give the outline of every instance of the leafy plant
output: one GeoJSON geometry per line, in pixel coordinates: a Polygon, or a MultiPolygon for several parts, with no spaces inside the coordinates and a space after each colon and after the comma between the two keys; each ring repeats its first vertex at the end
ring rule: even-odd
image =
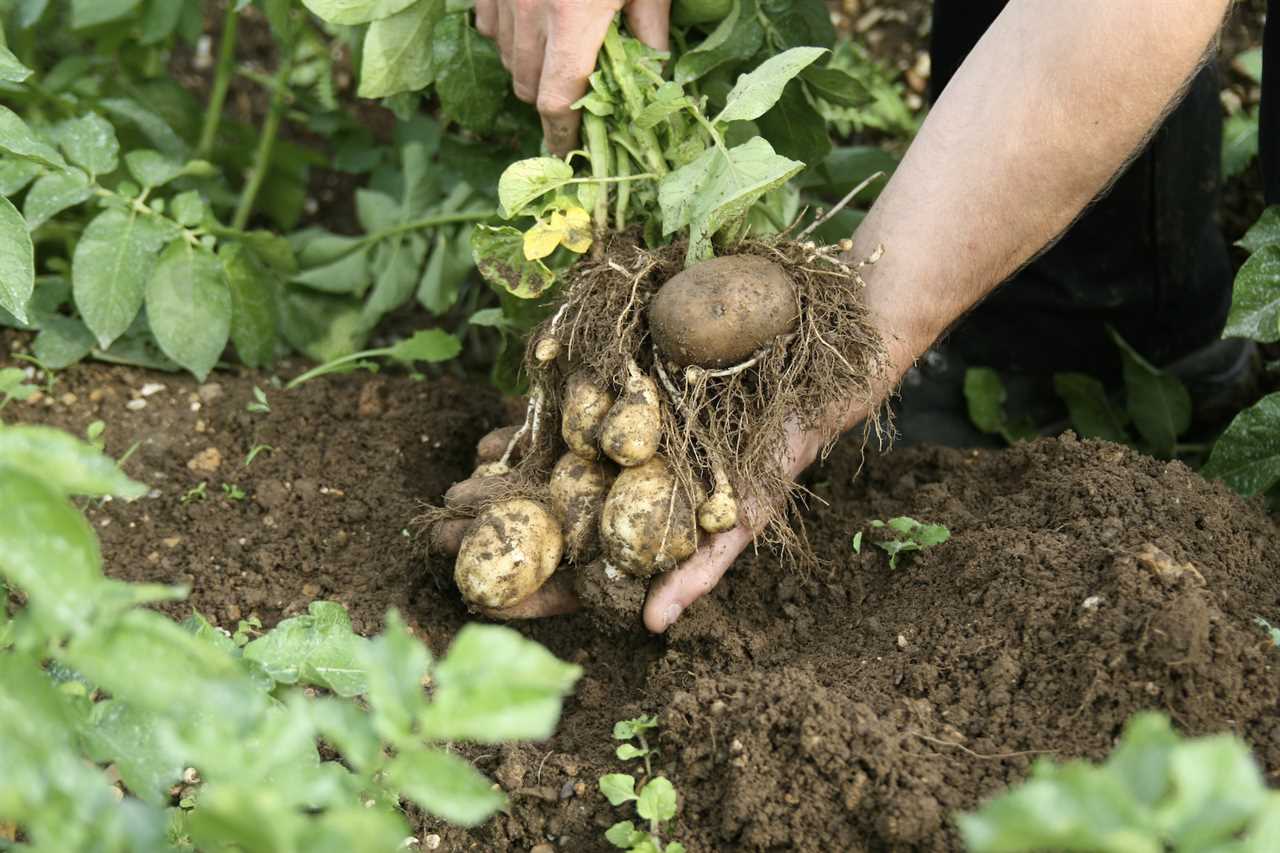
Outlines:
{"type": "Polygon", "coordinates": [[[1158,853],[1162,851],[1262,851],[1280,848],[1280,793],[1268,791],[1260,771],[1244,742],[1227,734],[1186,740],[1174,732],[1166,716],[1145,712],[1132,718],[1112,755],[1101,766],[1078,761],[1061,764],[1042,759],[1034,765],[1030,779],[976,811],[956,818],[966,845],[974,853],[1010,853],[1045,850],[1109,851],[1113,853],[1158,853]]]}
{"type": "Polygon", "coordinates": [[[1280,629],[1270,623],[1265,619],[1261,617],[1256,617],[1254,622],[1265,631],[1276,646],[1280,649],[1280,629]]]}
{"type": "Polygon", "coordinates": [[[393,610],[382,634],[370,640],[355,634],[341,605],[319,601],[260,636],[256,619],[242,621],[233,637],[195,613],[181,625],[141,605],[183,598],[184,588],[121,583],[104,577],[93,529],[66,499],[73,494],[135,498],[146,492],[95,449],[51,428],[0,427],[0,502],[22,512],[0,514],[0,581],[26,598],[14,616],[0,608],[0,822],[15,827],[34,850],[208,850],[395,849],[408,832],[398,804],[404,799],[439,817],[465,826],[480,822],[504,804],[504,798],[466,761],[447,749],[451,742],[547,738],[580,671],[506,627],[472,625],[462,629],[443,658],[436,661],[393,610]]]}
{"type": "Polygon", "coordinates": [[[243,501],[247,496],[245,492],[238,485],[230,483],[222,483],[222,490],[225,497],[229,500],[235,502],[243,501]]]}
{"type": "Polygon", "coordinates": [[[13,400],[23,401],[31,398],[39,389],[35,386],[27,383],[26,375],[21,368],[2,368],[0,372],[0,410],[13,400]]]}
{"type": "Polygon", "coordinates": [[[265,393],[261,388],[255,385],[253,389],[253,400],[246,405],[246,411],[253,413],[270,413],[271,409],[265,393]]]}
{"type": "Polygon", "coordinates": [[[418,332],[392,346],[367,350],[342,356],[312,369],[291,380],[285,387],[289,389],[323,375],[348,371],[375,358],[386,358],[405,364],[410,364],[417,361],[430,362],[446,361],[456,356],[460,350],[461,345],[455,337],[438,329],[431,329],[418,332]]]}
{"type": "Polygon", "coordinates": [[[637,792],[635,777],[629,774],[607,774],[599,780],[599,788],[613,806],[620,806],[628,802],[635,802],[637,814],[648,823],[647,830],[638,828],[633,821],[627,820],[616,822],[606,831],[606,839],[615,847],[635,853],[684,853],[685,847],[680,842],[669,841],[664,844],[662,840],[663,825],[673,819],[677,808],[677,793],[669,780],[661,776],[653,776],[651,762],[652,751],[644,734],[658,727],[655,716],[645,716],[616,723],[613,732],[614,740],[625,741],[616,748],[616,755],[621,760],[643,759],[645,767],[645,781],[637,792]]]}
{"type": "MultiPolygon", "coordinates": [[[[910,517],[900,516],[885,521],[873,520],[868,523],[872,529],[884,531],[889,538],[880,539],[873,543],[889,555],[891,569],[896,569],[898,557],[904,553],[923,550],[944,543],[950,539],[951,532],[945,525],[920,522],[910,517]]],[[[863,540],[862,531],[854,535],[852,546],[855,553],[860,553],[863,540]]]]}
{"type": "Polygon", "coordinates": [[[1035,438],[1039,432],[1029,418],[1022,418],[1015,422],[1009,420],[1005,410],[1007,395],[1005,387],[997,372],[990,368],[971,368],[966,371],[963,389],[970,421],[983,433],[999,435],[1010,444],[1035,438]]]}
{"type": "MultiPolygon", "coordinates": [[[[1259,131],[1260,109],[1257,105],[1250,109],[1236,101],[1231,107],[1224,123],[1222,153],[1222,173],[1224,177],[1231,178],[1245,171],[1257,156],[1259,148],[1259,131]]],[[[1246,50],[1236,55],[1230,64],[1233,70],[1259,87],[1262,82],[1263,50],[1259,47],[1246,50]]]]}

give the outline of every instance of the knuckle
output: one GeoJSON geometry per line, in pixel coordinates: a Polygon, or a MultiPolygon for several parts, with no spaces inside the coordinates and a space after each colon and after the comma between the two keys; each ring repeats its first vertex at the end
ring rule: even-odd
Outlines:
{"type": "Polygon", "coordinates": [[[533,104],[538,101],[537,91],[536,88],[520,81],[516,81],[513,87],[516,97],[523,102],[533,104]]]}

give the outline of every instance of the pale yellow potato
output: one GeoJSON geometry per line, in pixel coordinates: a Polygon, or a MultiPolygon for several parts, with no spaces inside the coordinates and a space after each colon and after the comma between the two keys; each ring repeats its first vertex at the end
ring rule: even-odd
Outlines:
{"type": "Polygon", "coordinates": [[[561,560],[564,542],[559,524],[550,511],[539,503],[522,498],[493,504],[479,517],[463,539],[455,566],[455,580],[465,600],[474,606],[489,609],[503,609],[517,604],[538,590],[556,570],[561,560]]]}
{"type": "Polygon", "coordinates": [[[718,490],[699,505],[697,515],[699,525],[704,531],[712,534],[725,532],[734,528],[738,522],[738,509],[737,502],[731,490],[718,490]]]}
{"type": "Polygon", "coordinates": [[[599,454],[598,442],[601,428],[614,402],[613,395],[607,390],[595,384],[585,373],[574,373],[566,382],[562,411],[561,434],[567,446],[577,455],[588,460],[598,459],[599,454]]]}
{"type": "Polygon", "coordinates": [[[614,479],[614,473],[607,463],[583,459],[575,453],[569,452],[562,456],[552,470],[549,485],[551,508],[561,524],[565,538],[565,552],[571,562],[587,562],[594,558],[599,549],[599,522],[605,498],[614,479]]]}
{"type": "Polygon", "coordinates": [[[664,457],[656,456],[644,464],[623,470],[616,479],[606,498],[601,518],[600,533],[608,561],[617,568],[634,576],[643,577],[673,568],[678,562],[692,555],[697,547],[698,533],[693,504],[678,485],[664,457]]]}
{"type": "Polygon", "coordinates": [[[600,444],[605,453],[619,465],[630,467],[641,465],[653,458],[657,451],[661,434],[661,414],[657,385],[652,379],[633,366],[624,394],[611,408],[600,432],[600,444]]]}

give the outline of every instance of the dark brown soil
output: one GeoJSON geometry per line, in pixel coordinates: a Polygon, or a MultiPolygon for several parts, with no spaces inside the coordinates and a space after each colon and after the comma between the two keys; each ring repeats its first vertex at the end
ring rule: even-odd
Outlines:
{"type": "MultiPolygon", "coordinates": [[[[549,743],[464,751],[512,795],[511,812],[470,833],[414,818],[417,836],[441,835],[440,850],[524,851],[544,842],[565,851],[607,851],[602,829],[629,813],[609,807],[594,784],[601,774],[629,769],[613,757],[612,723],[643,712],[660,715],[658,764],[681,793],[674,834],[692,850],[951,850],[958,846],[948,816],[1023,776],[1036,755],[1101,757],[1131,712],[1162,708],[1187,732],[1234,731],[1250,740],[1273,779],[1280,770],[1280,653],[1251,621],[1258,615],[1280,623],[1280,537],[1263,510],[1203,481],[1179,463],[1161,463],[1116,446],[1065,437],[996,453],[914,449],[871,460],[858,479],[856,447],[840,447],[810,485],[822,499],[804,516],[811,540],[828,566],[808,578],[786,572],[767,554],[743,557],[721,588],[690,610],[667,638],[601,632],[586,613],[521,628],[586,671],[549,743]],[[870,520],[900,514],[949,525],[954,535],[945,545],[904,558],[895,572],[874,546],[854,555],[850,537],[870,520]]],[[[89,508],[112,575],[129,580],[190,583],[190,605],[224,627],[253,614],[269,625],[322,597],[345,603],[359,631],[376,632],[387,609],[397,606],[436,652],[467,619],[443,563],[425,561],[405,531],[418,509],[471,470],[473,441],[509,416],[508,405],[476,384],[360,374],[319,379],[288,393],[270,388],[264,376],[222,374],[202,388],[186,378],[88,364],[63,373],[49,403],[11,404],[5,419],[53,423],[79,433],[95,418],[107,421],[107,448],[116,456],[141,441],[125,468],[156,489],[150,499],[89,508]],[[270,413],[246,412],[255,382],[268,392],[270,413]],[[203,480],[208,496],[182,504],[181,496],[203,480]],[[272,445],[245,468],[244,457],[257,444],[272,445]],[[247,493],[240,502],[224,496],[223,483],[247,493]],[[134,395],[153,381],[166,386],[146,398],[134,395]]]]}

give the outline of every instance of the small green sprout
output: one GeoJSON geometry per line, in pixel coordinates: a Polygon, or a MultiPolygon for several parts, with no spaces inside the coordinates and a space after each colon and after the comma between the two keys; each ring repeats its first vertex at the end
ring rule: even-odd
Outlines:
{"type": "Polygon", "coordinates": [[[1280,648],[1280,628],[1275,627],[1265,619],[1261,617],[1256,617],[1254,622],[1266,632],[1268,633],[1273,643],[1280,648]]]}
{"type": "Polygon", "coordinates": [[[12,400],[24,401],[34,395],[39,389],[33,385],[26,384],[26,377],[24,371],[19,368],[0,369],[0,409],[2,409],[12,400]]]}
{"type": "Polygon", "coordinates": [[[193,502],[205,500],[207,497],[207,483],[203,481],[188,491],[180,498],[180,502],[183,506],[193,502]]]}
{"type": "Polygon", "coordinates": [[[652,776],[651,757],[654,751],[647,743],[644,733],[657,727],[656,716],[644,716],[615,723],[613,738],[624,741],[615,752],[620,760],[644,759],[646,782],[636,791],[636,778],[629,774],[616,773],[603,776],[599,781],[599,788],[613,806],[619,806],[634,800],[639,817],[648,821],[648,831],[636,827],[635,823],[629,820],[617,822],[606,831],[605,838],[615,847],[635,853],[685,853],[684,845],[673,841],[663,844],[661,838],[662,826],[674,818],[677,806],[677,794],[671,782],[663,776],[652,776]]]}
{"type": "Polygon", "coordinates": [[[105,441],[104,434],[106,426],[105,422],[101,420],[95,420],[88,425],[85,432],[86,441],[100,451],[104,451],[105,447],[105,441]]]}
{"type": "Polygon", "coordinates": [[[255,385],[253,391],[254,400],[248,403],[246,407],[247,411],[253,413],[269,413],[271,409],[264,391],[259,387],[255,385]]]}
{"type": "Polygon", "coordinates": [[[223,483],[222,490],[226,498],[232,501],[242,501],[246,498],[246,494],[238,485],[230,483],[223,483]]]}
{"type": "Polygon", "coordinates": [[[231,637],[236,647],[241,648],[248,644],[255,637],[261,635],[262,624],[260,620],[257,616],[251,616],[246,620],[239,620],[236,631],[231,637]]]}
{"type": "Polygon", "coordinates": [[[243,467],[247,468],[261,452],[275,452],[275,448],[269,445],[263,444],[254,445],[245,458],[243,463],[243,467]]]}
{"type": "MultiPolygon", "coordinates": [[[[888,553],[890,558],[890,569],[896,569],[898,556],[903,553],[923,550],[943,543],[949,540],[951,533],[946,526],[939,524],[924,523],[905,516],[891,518],[888,522],[877,520],[870,521],[871,528],[892,530],[901,536],[875,542],[876,546],[888,553]]],[[[853,551],[860,554],[863,533],[859,532],[853,538],[853,551]]]]}

